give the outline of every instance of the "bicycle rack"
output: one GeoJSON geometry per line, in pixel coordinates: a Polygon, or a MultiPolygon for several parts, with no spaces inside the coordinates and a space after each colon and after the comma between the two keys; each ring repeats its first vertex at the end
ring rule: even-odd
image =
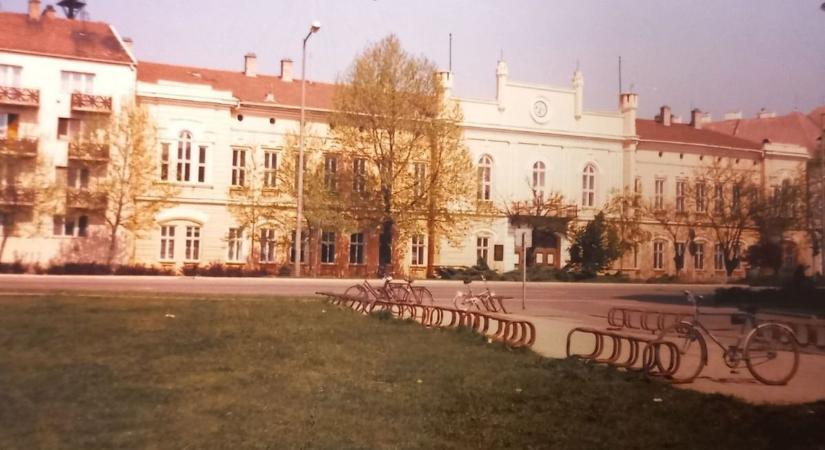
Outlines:
{"type": "Polygon", "coordinates": [[[530,347],[534,344],[536,335],[535,326],[529,321],[513,319],[475,311],[463,311],[452,308],[432,305],[401,303],[380,300],[370,301],[338,293],[322,292],[316,292],[316,294],[326,296],[329,301],[334,304],[347,307],[361,313],[368,314],[380,311],[387,311],[394,317],[401,320],[408,319],[413,320],[426,327],[437,328],[456,328],[461,326],[470,328],[492,340],[500,341],[513,348],[530,347]]]}
{"type": "Polygon", "coordinates": [[[651,310],[614,307],[609,310],[607,316],[608,324],[612,327],[622,329],[641,330],[656,333],[676,324],[683,320],[691,318],[690,314],[675,313],[651,310]]]}
{"type": "Polygon", "coordinates": [[[618,333],[610,331],[584,327],[578,327],[571,330],[567,335],[566,350],[567,357],[573,357],[592,361],[630,370],[644,371],[646,374],[665,378],[674,376],[680,368],[681,358],[678,346],[670,341],[618,333]],[[573,353],[573,337],[580,335],[592,335],[593,343],[592,351],[583,353],[573,353]]]}

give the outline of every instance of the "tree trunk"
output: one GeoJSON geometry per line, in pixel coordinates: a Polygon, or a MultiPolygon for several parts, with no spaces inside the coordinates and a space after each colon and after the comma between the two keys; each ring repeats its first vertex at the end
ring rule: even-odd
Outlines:
{"type": "Polygon", "coordinates": [[[114,226],[110,235],[110,240],[109,244],[107,262],[107,266],[111,267],[117,250],[117,236],[118,226],[114,226]]]}
{"type": "Polygon", "coordinates": [[[437,240],[435,222],[432,218],[428,218],[427,227],[428,238],[427,253],[426,274],[426,278],[435,278],[434,267],[434,260],[437,240]]]}
{"type": "Polygon", "coordinates": [[[383,276],[392,275],[393,270],[392,263],[392,252],[393,230],[394,223],[392,219],[386,219],[382,224],[381,232],[379,238],[379,275],[383,276]]]}

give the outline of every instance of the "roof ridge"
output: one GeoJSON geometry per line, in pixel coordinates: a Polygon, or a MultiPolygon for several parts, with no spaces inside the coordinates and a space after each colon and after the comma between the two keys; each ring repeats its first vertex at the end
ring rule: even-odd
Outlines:
{"type": "MultiPolygon", "coordinates": [[[[179,64],[172,64],[163,62],[159,62],[142,60],[137,60],[137,67],[140,72],[140,64],[151,64],[155,65],[181,69],[186,69],[198,71],[205,71],[218,72],[235,75],[244,76],[244,72],[226,69],[212,68],[179,64]]],[[[282,76],[271,74],[263,74],[259,73],[254,77],[248,77],[252,79],[257,78],[271,78],[280,80],[282,76]]],[[[335,85],[334,82],[307,80],[306,80],[308,84],[323,85],[335,85]]],[[[298,78],[293,78],[293,82],[299,82],[302,80],[298,78]]]]}
{"type": "MultiPolygon", "coordinates": [[[[111,25],[107,22],[95,20],[81,20],[67,19],[69,18],[54,16],[56,17],[48,18],[48,20],[58,20],[66,22],[81,23],[87,23],[107,26],[111,25]]],[[[7,11],[0,11],[0,15],[19,16],[28,20],[28,13],[23,13],[7,11]]],[[[43,16],[42,15],[40,20],[39,18],[38,21],[42,20],[43,16]]]]}

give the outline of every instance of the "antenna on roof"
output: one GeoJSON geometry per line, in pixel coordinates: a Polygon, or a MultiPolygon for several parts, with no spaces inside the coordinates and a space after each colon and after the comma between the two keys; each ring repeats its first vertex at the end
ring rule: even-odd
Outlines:
{"type": "Polygon", "coordinates": [[[74,19],[81,10],[86,6],[86,2],[81,0],[61,0],[56,4],[63,9],[65,14],[68,19],[74,19]]]}
{"type": "Polygon", "coordinates": [[[449,33],[449,53],[448,66],[448,70],[451,74],[452,70],[452,33],[449,33]]]}
{"type": "Polygon", "coordinates": [[[622,94],[623,91],[622,86],[622,59],[620,55],[618,58],[618,74],[619,90],[619,94],[622,94]]]}

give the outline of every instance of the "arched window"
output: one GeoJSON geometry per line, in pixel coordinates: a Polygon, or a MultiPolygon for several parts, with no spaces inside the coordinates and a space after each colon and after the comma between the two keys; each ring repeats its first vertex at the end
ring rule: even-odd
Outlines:
{"type": "Polygon", "coordinates": [[[588,164],[584,169],[582,173],[582,207],[593,207],[595,203],[595,187],[596,169],[592,164],[588,164]]]}
{"type": "Polygon", "coordinates": [[[484,155],[479,159],[478,174],[478,199],[481,200],[488,201],[491,199],[492,181],[492,158],[488,155],[484,155]]]}
{"type": "Polygon", "coordinates": [[[176,171],[176,180],[186,182],[190,181],[191,173],[191,164],[192,160],[191,156],[192,134],[191,132],[185,130],[180,132],[178,142],[177,162],[176,171]]]}
{"type": "Polygon", "coordinates": [[[543,197],[545,184],[545,164],[540,161],[533,164],[532,179],[532,188],[535,193],[539,196],[543,197]]]}

